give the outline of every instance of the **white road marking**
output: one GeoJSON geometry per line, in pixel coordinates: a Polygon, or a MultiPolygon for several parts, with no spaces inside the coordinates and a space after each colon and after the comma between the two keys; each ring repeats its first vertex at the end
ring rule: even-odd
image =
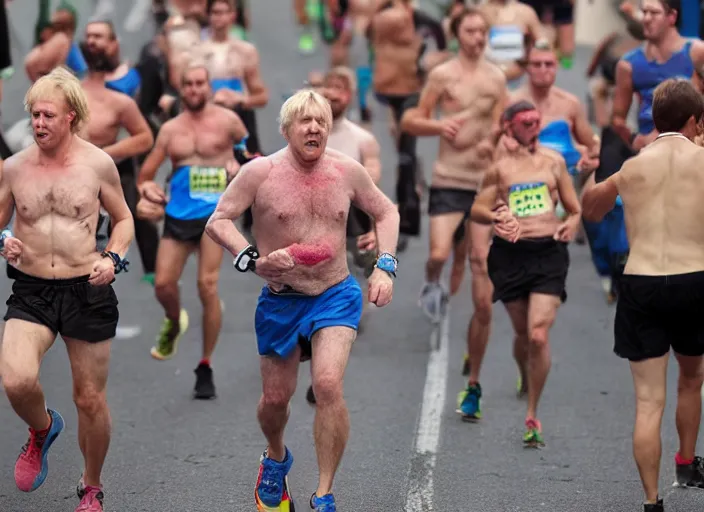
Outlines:
{"type": "Polygon", "coordinates": [[[140,334],[142,330],[140,326],[117,326],[115,338],[118,339],[130,339],[134,338],[140,334]]]}
{"type": "Polygon", "coordinates": [[[146,21],[150,12],[152,4],[152,0],[136,0],[126,19],[123,26],[127,32],[137,32],[142,28],[146,21]]]}
{"type": "Polygon", "coordinates": [[[435,510],[433,505],[434,485],[433,474],[436,463],[436,455],[440,440],[442,416],[446,398],[449,334],[449,308],[438,329],[434,329],[431,338],[431,346],[438,346],[437,342],[432,338],[439,338],[439,348],[430,352],[427,368],[426,379],[421,410],[416,436],[415,452],[412,459],[409,478],[410,482],[407,494],[405,512],[431,512],[435,510]]]}

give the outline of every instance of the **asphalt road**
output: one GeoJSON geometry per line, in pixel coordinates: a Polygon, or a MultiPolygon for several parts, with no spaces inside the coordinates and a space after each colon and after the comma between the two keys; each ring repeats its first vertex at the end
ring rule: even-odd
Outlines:
{"type": "MultiPolygon", "coordinates": [[[[572,246],[568,295],[552,333],[553,365],[540,411],[548,446],[540,451],[524,451],[521,441],[525,405],[515,398],[515,369],[511,354],[512,330],[502,306],[496,305],[490,346],[483,371],[484,418],[479,425],[462,424],[455,412],[456,395],[465,382],[460,373],[466,328],[472,309],[467,282],[451,305],[448,328],[438,337],[416,307],[427,250],[427,222],[421,239],[412,240],[401,260],[394,301],[388,308],[371,312],[367,327],[354,346],[346,379],[346,397],[351,414],[351,437],[335,486],[339,510],[365,512],[407,511],[480,511],[620,512],[641,510],[642,493],[631,451],[633,392],[627,364],[612,355],[613,308],[607,307],[585,248],[572,246]],[[439,339],[439,350],[433,350],[433,339],[439,339]]],[[[226,309],[221,339],[213,362],[219,396],[214,402],[196,402],[190,398],[200,351],[200,307],[196,290],[194,260],[188,264],[182,280],[182,301],[191,313],[191,326],[174,361],[157,362],[148,355],[164,314],[137,270],[119,277],[116,287],[121,306],[121,339],[114,341],[109,391],[113,420],[113,440],[104,473],[107,510],[126,512],[159,511],[254,510],[252,493],[264,440],[255,419],[261,384],[252,322],[261,282],[256,277],[237,274],[226,260],[219,285],[226,309]]],[[[60,339],[43,364],[41,378],[49,405],[62,413],[68,426],[49,454],[50,474],[44,486],[30,496],[17,491],[13,481],[13,462],[26,438],[26,427],[17,419],[3,394],[0,398],[0,512],[69,512],[76,508],[75,485],[82,470],[67,358],[60,339]]],[[[264,76],[272,91],[270,105],[259,114],[260,136],[268,153],[284,145],[275,123],[282,96],[302,82],[310,69],[324,69],[324,54],[302,59],[297,53],[293,15],[286,0],[257,0],[253,5],[254,40],[260,50],[264,76]]],[[[296,461],[289,479],[300,510],[304,510],[317,481],[312,431],[313,412],[303,397],[309,381],[308,365],[303,363],[286,439],[296,461]]],[[[664,421],[664,458],[661,483],[669,512],[690,512],[704,508],[704,494],[671,490],[676,439],[673,402],[664,421]]],[[[383,189],[391,194],[396,159],[382,108],[375,105],[374,131],[383,146],[383,189]]],[[[5,124],[22,116],[20,101],[27,85],[17,54],[17,75],[7,84],[3,106],[5,124]]],[[[558,83],[583,98],[587,84],[582,73],[590,52],[580,48],[573,72],[561,72],[558,83]]],[[[36,9],[29,0],[11,4],[15,34],[29,37],[36,9]]],[[[128,33],[118,24],[125,56],[134,59],[150,28],[128,33]]],[[[419,144],[428,176],[438,142],[428,138],[419,144]]],[[[113,19],[127,18],[133,2],[120,2],[113,19]]],[[[82,27],[94,4],[86,0],[81,6],[82,27]]],[[[7,296],[11,285],[1,272],[0,291],[7,296]]],[[[670,390],[676,389],[675,373],[670,376],[670,390]]],[[[129,255],[137,264],[136,248],[129,255]]]]}

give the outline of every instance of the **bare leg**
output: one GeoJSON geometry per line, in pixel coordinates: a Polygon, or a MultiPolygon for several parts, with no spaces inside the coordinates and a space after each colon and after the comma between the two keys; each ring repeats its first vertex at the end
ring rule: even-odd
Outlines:
{"type": "Polygon", "coordinates": [[[429,229],[430,237],[430,255],[426,265],[426,281],[432,283],[438,282],[445,263],[449,257],[452,248],[454,232],[462,221],[463,215],[462,211],[450,213],[434,215],[430,217],[430,225],[429,229]]]}
{"type": "Polygon", "coordinates": [[[521,379],[522,389],[518,392],[522,392],[527,389],[528,381],[529,342],[528,327],[528,301],[524,299],[515,301],[505,304],[506,309],[510,317],[514,330],[515,335],[513,352],[518,368],[521,379]]]}
{"type": "Polygon", "coordinates": [[[537,409],[540,398],[551,367],[551,358],[549,340],[549,331],[553,324],[560,301],[558,296],[534,293],[530,295],[528,315],[529,352],[528,377],[528,404],[526,418],[537,418],[537,409]]]}
{"type": "Polygon", "coordinates": [[[177,328],[179,323],[180,309],[180,303],[178,283],[189,254],[195,248],[190,244],[167,238],[161,238],[157,255],[157,263],[155,279],[155,292],[158,300],[165,310],[166,318],[172,321],[177,328]]]}
{"type": "Polygon", "coordinates": [[[704,368],[702,364],[702,357],[675,354],[680,366],[680,372],[678,384],[678,396],[676,416],[676,421],[680,444],[679,455],[686,460],[692,460],[695,456],[696,445],[701,419],[702,404],[701,399],[701,391],[704,380],[704,368]]]}
{"type": "Polygon", "coordinates": [[[0,363],[2,382],[8,398],[17,415],[34,430],[43,430],[49,427],[51,421],[46,409],[45,398],[39,380],[39,372],[42,359],[55,340],[55,334],[48,328],[42,325],[16,319],[9,319],[5,325],[0,363]]]}
{"type": "Polygon", "coordinates": [[[665,405],[667,368],[669,353],[661,357],[630,363],[634,383],[636,398],[636,417],[633,438],[633,445],[634,457],[639,471],[646,497],[646,503],[656,503],[658,496],[658,484],[661,455],[661,424],[665,405]]]}
{"type": "Polygon", "coordinates": [[[472,276],[472,295],[474,310],[468,329],[468,335],[467,339],[469,359],[471,365],[469,380],[470,384],[478,383],[483,360],[489,340],[492,312],[493,285],[488,274],[487,261],[490,245],[490,239],[492,230],[491,226],[485,226],[470,222],[470,229],[468,234],[471,238],[470,255],[470,265],[472,276]]]}
{"type": "Polygon", "coordinates": [[[223,249],[205,234],[201,239],[198,272],[198,287],[200,299],[203,306],[203,360],[210,360],[218,341],[222,323],[222,310],[218,290],[218,279],[223,256],[223,249]]]}
{"type": "Polygon", "coordinates": [[[73,378],[73,395],[78,414],[78,433],[79,445],[83,454],[85,466],[84,481],[86,485],[96,487],[101,486],[101,473],[110,443],[111,427],[111,419],[106,397],[106,390],[109,368],[111,341],[90,343],[65,337],[73,378]]]}
{"type": "Polygon", "coordinates": [[[343,393],[343,381],[350,351],[357,333],[348,327],[331,327],[322,329],[313,336],[313,357],[311,361],[311,368],[314,392],[317,400],[316,414],[314,425],[314,436],[320,474],[317,496],[321,497],[331,492],[335,473],[342,458],[349,435],[349,417],[343,393]]]}
{"type": "Polygon", "coordinates": [[[263,393],[258,406],[258,418],[261,429],[268,442],[267,456],[275,461],[282,462],[286,455],[284,440],[284,432],[290,412],[289,403],[296,389],[299,363],[300,363],[300,347],[297,347],[291,355],[285,360],[278,357],[261,357],[260,368],[262,379],[263,393]]]}

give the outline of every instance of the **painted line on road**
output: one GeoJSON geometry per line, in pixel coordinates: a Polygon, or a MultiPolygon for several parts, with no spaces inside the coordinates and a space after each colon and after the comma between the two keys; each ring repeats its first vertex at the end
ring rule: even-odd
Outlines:
{"type": "Polygon", "coordinates": [[[431,512],[435,510],[433,505],[434,489],[433,475],[436,463],[436,456],[440,439],[442,416],[446,398],[449,334],[449,309],[438,328],[434,329],[431,335],[430,347],[438,346],[438,350],[431,350],[427,366],[427,371],[420,416],[416,434],[415,449],[411,462],[409,477],[409,485],[405,508],[405,512],[431,512]]]}

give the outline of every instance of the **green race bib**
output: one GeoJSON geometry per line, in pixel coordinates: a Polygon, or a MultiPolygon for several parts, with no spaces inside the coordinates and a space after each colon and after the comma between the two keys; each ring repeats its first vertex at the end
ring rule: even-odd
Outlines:
{"type": "Polygon", "coordinates": [[[216,202],[225,191],[227,187],[227,173],[224,168],[191,166],[189,172],[189,194],[192,199],[199,199],[216,202]]]}
{"type": "Polygon", "coordinates": [[[512,185],[509,189],[509,207],[514,216],[519,218],[540,215],[553,211],[552,199],[547,184],[540,182],[535,183],[525,183],[512,185]]]}

